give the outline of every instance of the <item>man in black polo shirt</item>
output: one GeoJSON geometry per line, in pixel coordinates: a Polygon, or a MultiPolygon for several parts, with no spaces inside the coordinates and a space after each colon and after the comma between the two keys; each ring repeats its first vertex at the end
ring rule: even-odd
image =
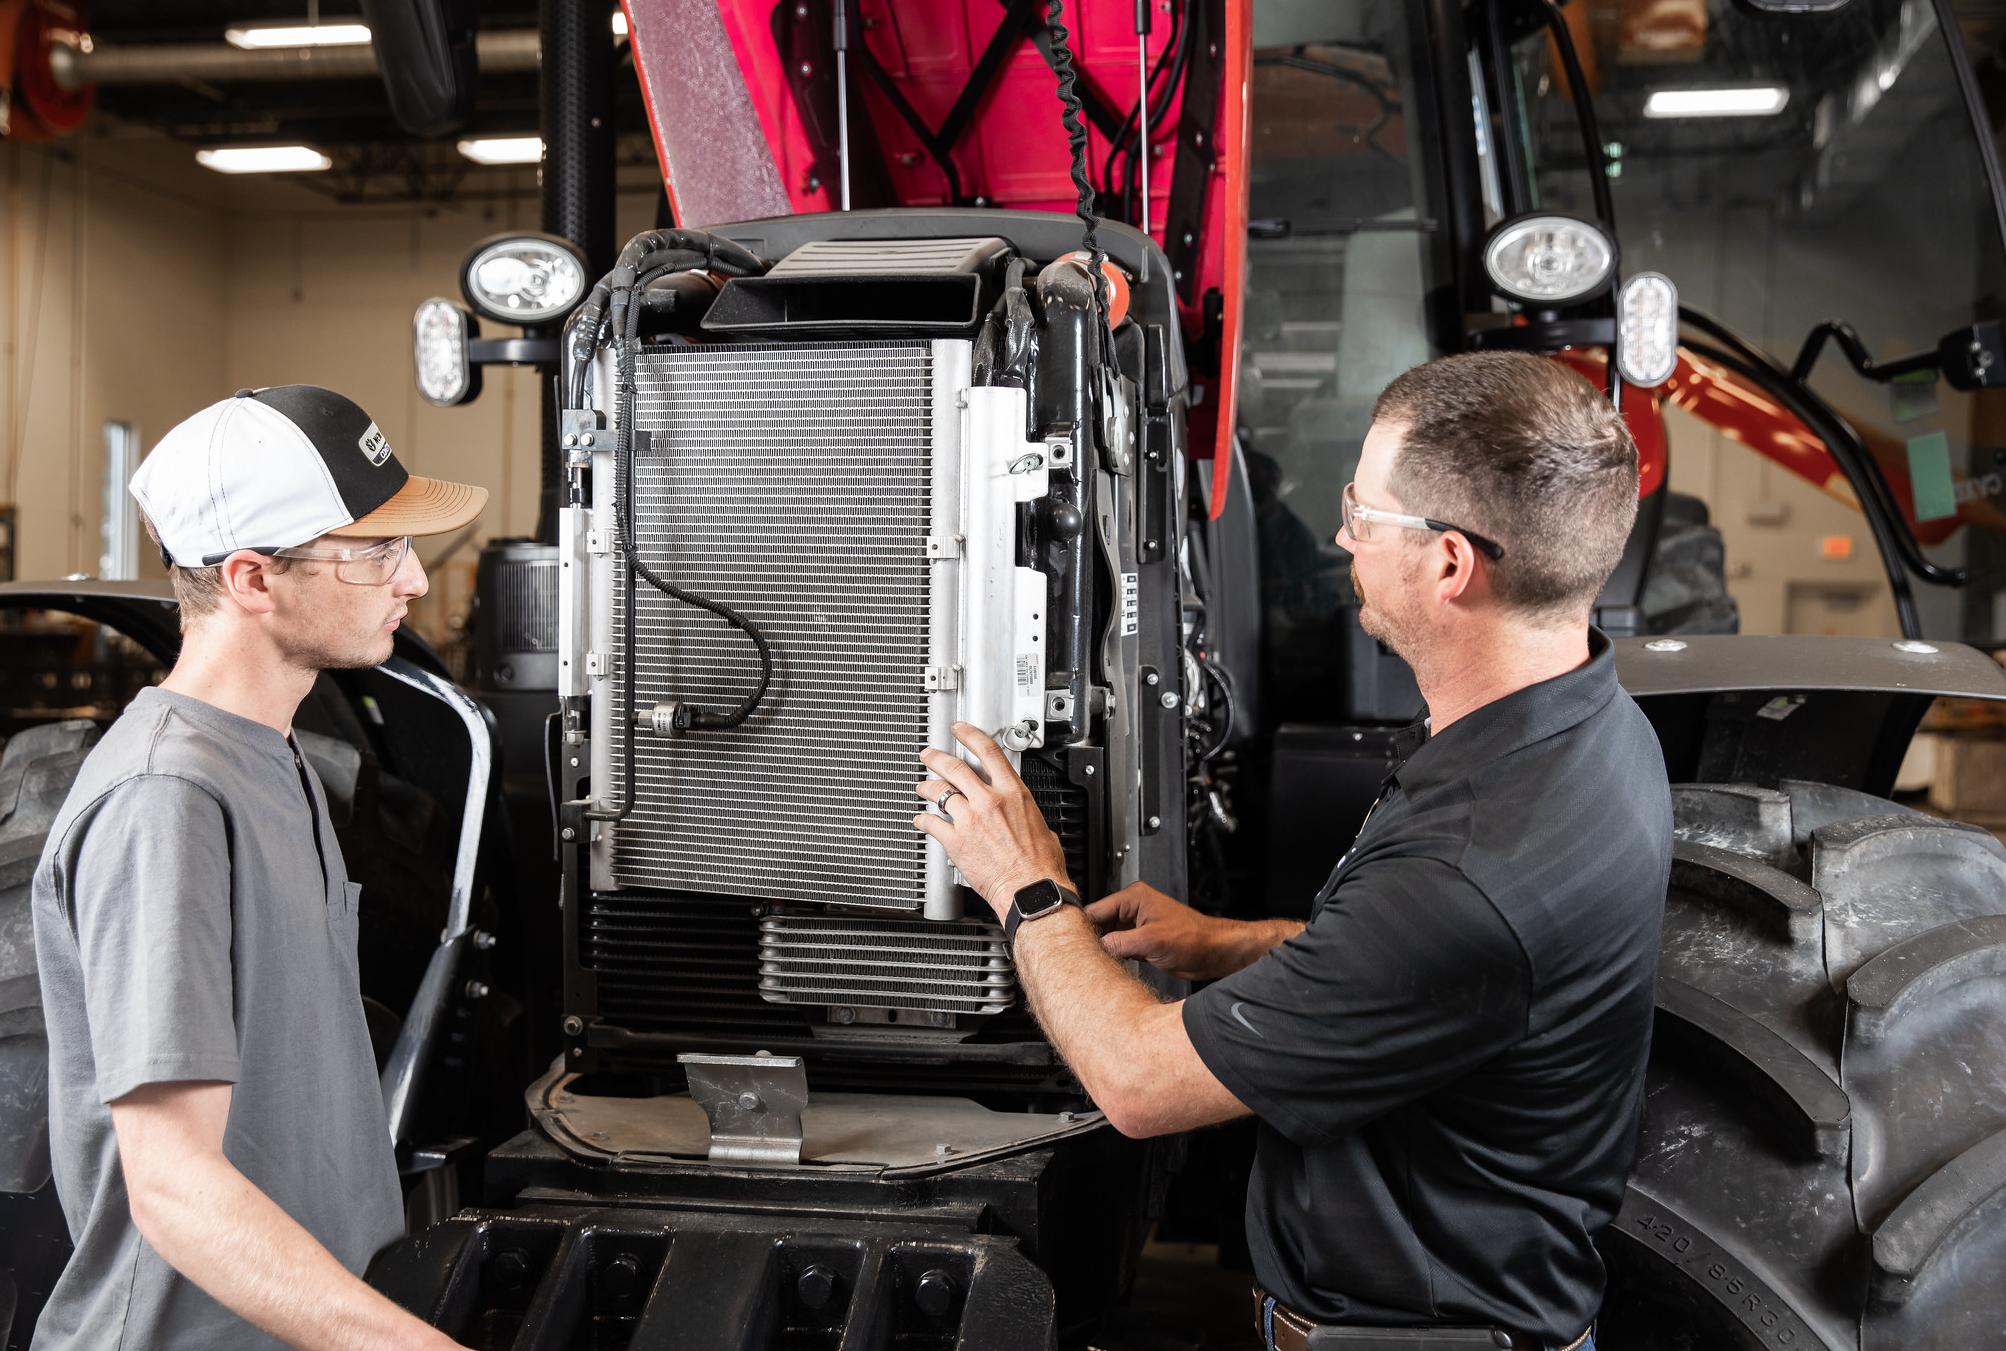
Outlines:
{"type": "Polygon", "coordinates": [[[1589,609],[1619,557],[1637,508],[1635,448],[1608,401],[1560,364],[1520,354],[1477,354],[1441,360],[1402,375],[1382,394],[1343,513],[1364,626],[1409,660],[1429,708],[1429,739],[1388,778],[1380,801],[1316,899],[1310,921],[1223,922],[1138,884],[1081,911],[1068,903],[1064,857],[1005,758],[979,730],[956,727],[981,767],[929,750],[919,794],[947,811],[918,817],[1011,930],[1020,977],[1048,1034],[1118,1130],[1143,1137],[1255,1114],[1262,1124],[1247,1213],[1264,1343],[1293,1351],[1320,1325],[1498,1329],[1517,1347],[1588,1347],[1605,1277],[1592,1238],[1614,1216],[1633,1156],[1651,1020],[1658,936],[1671,850],[1671,810],[1659,744],[1641,712],[1617,686],[1608,641],[1588,625],[1589,609]],[[1210,984],[1182,1003],[1164,1004],[1113,959],[1133,957],[1210,984]]]}

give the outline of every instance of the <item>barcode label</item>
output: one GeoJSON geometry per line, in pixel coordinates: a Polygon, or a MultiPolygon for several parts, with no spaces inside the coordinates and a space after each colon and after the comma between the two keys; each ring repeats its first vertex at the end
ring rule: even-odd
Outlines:
{"type": "Polygon", "coordinates": [[[1131,636],[1139,633],[1139,578],[1137,573],[1121,573],[1120,578],[1120,619],[1122,636],[1131,636]]]}
{"type": "Polygon", "coordinates": [[[1027,692],[1036,690],[1040,682],[1039,660],[1035,653],[1026,653],[1016,656],[1016,685],[1019,691],[1027,692]]]}

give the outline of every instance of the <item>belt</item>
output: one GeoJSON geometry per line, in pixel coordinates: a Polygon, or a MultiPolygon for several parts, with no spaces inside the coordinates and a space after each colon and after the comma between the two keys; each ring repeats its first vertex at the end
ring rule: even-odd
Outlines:
{"type": "MultiPolygon", "coordinates": [[[[1272,1335],[1275,1351],[1391,1351],[1477,1351],[1480,1347],[1499,1351],[1540,1351],[1546,1344],[1543,1337],[1491,1328],[1457,1327],[1377,1328],[1317,1324],[1277,1301],[1272,1310],[1272,1335]]],[[[1257,1286],[1253,1291],[1256,1331],[1265,1339],[1268,1335],[1267,1294],[1257,1286]]],[[[1576,1351],[1588,1338],[1591,1326],[1560,1351],[1576,1351]]]]}

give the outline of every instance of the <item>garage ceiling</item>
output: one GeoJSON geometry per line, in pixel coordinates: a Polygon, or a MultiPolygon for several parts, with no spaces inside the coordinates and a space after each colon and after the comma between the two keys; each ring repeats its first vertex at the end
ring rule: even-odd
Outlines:
{"type": "MultiPolygon", "coordinates": [[[[336,162],[331,172],[295,176],[298,183],[343,201],[443,200],[486,193],[497,182],[494,173],[469,163],[454,147],[460,137],[534,134],[540,117],[536,70],[482,70],[473,118],[467,127],[435,142],[408,135],[392,117],[380,76],[216,82],[163,75],[157,82],[101,86],[94,115],[146,127],[195,147],[303,142],[321,150],[336,162]]],[[[309,0],[107,0],[90,8],[90,33],[99,52],[195,44],[223,48],[225,28],[246,23],[308,22],[309,0]]],[[[614,70],[616,124],[622,132],[619,161],[652,166],[653,158],[638,90],[623,42],[614,70]]],[[[479,7],[481,32],[534,32],[538,21],[535,0],[485,1],[479,7]]],[[[362,20],[355,0],[312,6],[321,23],[362,20]]],[[[605,0],[608,41],[615,4],[605,0]]]]}

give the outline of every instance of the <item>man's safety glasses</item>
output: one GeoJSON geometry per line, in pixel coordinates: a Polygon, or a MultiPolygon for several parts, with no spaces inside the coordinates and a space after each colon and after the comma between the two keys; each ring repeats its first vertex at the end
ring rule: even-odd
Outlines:
{"type": "Polygon", "coordinates": [[[1342,493],[1343,529],[1356,541],[1369,541],[1375,525],[1438,532],[1455,532],[1461,534],[1476,548],[1494,561],[1501,560],[1504,551],[1498,543],[1472,530],[1436,519],[1367,507],[1358,502],[1354,483],[1348,483],[1342,493]]]}
{"type": "MultiPolygon", "coordinates": [[[[271,557],[334,563],[337,578],[346,583],[369,586],[386,584],[396,575],[410,549],[411,536],[402,536],[354,547],[331,545],[313,548],[299,547],[261,548],[252,551],[271,557]]],[[[225,554],[205,560],[205,566],[212,566],[229,556],[225,554]]]]}

